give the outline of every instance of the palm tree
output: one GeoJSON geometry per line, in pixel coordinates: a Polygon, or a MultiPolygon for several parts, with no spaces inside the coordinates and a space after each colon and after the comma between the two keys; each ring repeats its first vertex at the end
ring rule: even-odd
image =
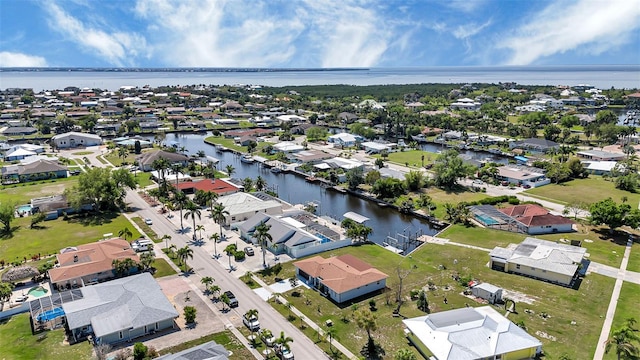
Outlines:
{"type": "Polygon", "coordinates": [[[128,227],[124,227],[126,228],[121,229],[118,234],[119,237],[123,237],[126,240],[128,240],[128,238],[132,237],[132,233],[130,229],[128,227]]]}
{"type": "Polygon", "coordinates": [[[165,173],[167,169],[171,166],[170,162],[165,158],[161,157],[153,161],[152,165],[150,166],[155,170],[157,170],[159,174],[162,181],[163,183],[165,180],[165,173]]]}
{"type": "Polygon", "coordinates": [[[265,189],[267,184],[265,180],[260,176],[259,175],[256,179],[255,183],[255,187],[257,191],[261,191],[265,189]]]}
{"type": "Polygon", "coordinates": [[[325,331],[326,336],[329,338],[330,350],[332,350],[332,339],[336,338],[338,332],[336,327],[330,326],[325,331]]]}
{"type": "Polygon", "coordinates": [[[210,235],[209,239],[213,241],[214,245],[214,257],[217,259],[219,257],[217,251],[217,243],[218,243],[220,239],[220,235],[218,233],[214,233],[210,235]]]}
{"type": "Polygon", "coordinates": [[[151,251],[150,251],[143,253],[140,257],[140,264],[142,268],[142,270],[145,270],[150,269],[155,259],[155,254],[151,251]]]}
{"type": "Polygon", "coordinates": [[[122,159],[123,164],[128,154],[128,152],[126,148],[122,147],[119,147],[117,153],[119,158],[123,158],[122,159]]]}
{"type": "Polygon", "coordinates": [[[231,261],[231,257],[234,256],[234,255],[237,250],[237,246],[234,244],[229,244],[229,245],[225,247],[224,252],[228,255],[229,259],[229,268],[231,272],[232,270],[231,261]]]}
{"type": "Polygon", "coordinates": [[[181,230],[185,229],[184,228],[182,218],[183,220],[183,209],[189,200],[185,194],[182,191],[178,190],[174,193],[173,201],[174,199],[174,203],[180,210],[180,214],[181,230]]]}
{"type": "Polygon", "coordinates": [[[263,257],[263,267],[267,268],[266,267],[266,250],[267,242],[272,240],[272,237],[269,232],[272,225],[267,225],[266,223],[262,223],[256,227],[253,236],[257,243],[260,244],[263,257]]]}
{"type": "Polygon", "coordinates": [[[220,300],[223,304],[223,312],[225,309],[225,305],[228,305],[230,301],[230,300],[226,293],[222,293],[221,297],[220,295],[220,300]]]}
{"type": "Polygon", "coordinates": [[[213,283],[215,280],[215,279],[209,276],[206,276],[201,279],[201,282],[204,286],[205,284],[205,292],[210,292],[210,287],[213,283]]]}
{"type": "Polygon", "coordinates": [[[179,163],[174,163],[170,165],[170,167],[172,171],[175,175],[176,179],[176,189],[179,181],[179,174],[181,173],[183,166],[179,163]]]}
{"type": "Polygon", "coordinates": [[[220,292],[221,290],[220,286],[214,284],[214,285],[211,286],[209,290],[212,296],[212,297],[217,295],[216,294],[220,292]]]}
{"type": "Polygon", "coordinates": [[[229,177],[231,177],[235,172],[235,168],[230,164],[228,165],[227,165],[225,169],[229,177]]]}
{"type": "Polygon", "coordinates": [[[417,358],[414,352],[413,353],[410,349],[402,348],[404,349],[399,349],[396,353],[394,357],[394,360],[417,360],[417,358]]]}
{"type": "Polygon", "coordinates": [[[285,336],[284,331],[281,331],[280,336],[280,337],[276,339],[275,343],[279,345],[283,348],[285,348],[288,350],[290,350],[289,342],[290,343],[294,341],[291,337],[285,336]]]}
{"type": "Polygon", "coordinates": [[[356,322],[359,328],[363,329],[367,332],[368,340],[368,347],[370,352],[374,348],[373,339],[371,336],[371,332],[377,329],[376,317],[371,311],[367,310],[360,310],[355,313],[356,322]]]}
{"type": "Polygon", "coordinates": [[[175,244],[171,244],[168,249],[167,253],[170,258],[175,258],[177,254],[177,247],[175,244]]]}
{"type": "Polygon", "coordinates": [[[165,242],[165,248],[169,249],[168,242],[173,238],[170,235],[166,234],[162,236],[161,240],[164,240],[165,242]]]}
{"type": "Polygon", "coordinates": [[[196,232],[195,234],[196,228],[196,227],[195,221],[196,215],[200,221],[201,217],[201,212],[197,204],[189,200],[185,205],[185,209],[187,210],[184,214],[184,218],[187,219],[191,217],[193,221],[193,239],[195,242],[196,238],[196,232]]]}
{"type": "Polygon", "coordinates": [[[613,331],[610,338],[605,343],[605,353],[609,353],[610,350],[614,349],[618,360],[636,359],[640,352],[639,348],[633,343],[640,341],[640,337],[636,334],[634,330],[628,327],[624,327],[613,331]]]}
{"type": "Polygon", "coordinates": [[[210,212],[210,216],[213,217],[213,210],[219,196],[217,193],[213,192],[207,192],[208,195],[206,195],[207,201],[208,206],[209,204],[210,212]]]}
{"type": "Polygon", "coordinates": [[[220,227],[220,239],[223,239],[222,228],[222,227],[225,222],[226,217],[227,215],[228,217],[229,213],[225,208],[223,204],[217,203],[213,208],[211,213],[212,217],[216,223],[218,223],[220,227]]]}
{"type": "Polygon", "coordinates": [[[202,224],[198,224],[195,229],[195,230],[200,232],[200,237],[202,240],[202,231],[205,229],[203,225],[202,224]]]}
{"type": "Polygon", "coordinates": [[[179,260],[181,265],[184,265],[186,271],[187,267],[187,262],[186,264],[187,259],[193,259],[193,251],[189,246],[185,246],[177,250],[177,256],[179,260]]]}
{"type": "Polygon", "coordinates": [[[245,193],[246,192],[251,192],[253,189],[254,184],[253,183],[253,179],[249,178],[251,177],[246,177],[243,181],[243,185],[245,193]]]}

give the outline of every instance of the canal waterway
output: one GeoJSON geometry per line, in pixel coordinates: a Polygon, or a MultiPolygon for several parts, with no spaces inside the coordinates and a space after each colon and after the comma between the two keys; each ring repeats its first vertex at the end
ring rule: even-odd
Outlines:
{"type": "MultiPolygon", "coordinates": [[[[220,159],[219,169],[223,169],[228,165],[232,165],[236,169],[232,177],[242,179],[249,177],[254,179],[261,176],[273,190],[277,192],[280,198],[292,204],[305,204],[313,201],[318,204],[317,214],[341,221],[346,212],[352,211],[370,218],[365,224],[374,230],[369,239],[379,244],[388,243],[394,246],[393,241],[388,241],[387,236],[398,238],[397,234],[416,236],[422,234],[433,235],[438,231],[430,227],[427,221],[402,214],[393,209],[377,205],[377,203],[324,188],[319,185],[306,182],[304,178],[291,174],[275,174],[255,163],[253,164],[242,163],[239,156],[231,152],[216,152],[214,146],[204,143],[204,139],[211,134],[195,134],[175,133],[166,135],[165,142],[175,141],[180,146],[184,146],[189,154],[195,154],[201,150],[210,156],[220,159]]],[[[415,246],[407,247],[407,252],[411,251],[415,246]]]]}

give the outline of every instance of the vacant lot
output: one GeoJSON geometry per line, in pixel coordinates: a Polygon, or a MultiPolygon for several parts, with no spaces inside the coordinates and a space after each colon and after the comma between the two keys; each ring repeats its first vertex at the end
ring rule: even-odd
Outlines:
{"type": "Polygon", "coordinates": [[[627,266],[627,270],[629,271],[640,272],[640,243],[636,242],[635,241],[632,248],[627,266]]]}
{"type": "MultiPolygon", "coordinates": [[[[612,326],[612,331],[625,325],[626,320],[630,318],[640,319],[640,308],[638,305],[638,299],[640,299],[640,285],[628,282],[624,282],[623,284],[618,302],[614,319],[612,326]]],[[[610,353],[605,355],[604,359],[616,359],[615,351],[611,350],[610,353]]]]}
{"type": "Polygon", "coordinates": [[[10,262],[21,260],[26,256],[29,260],[32,255],[44,255],[58,253],[60,249],[69,246],[75,246],[103,239],[103,234],[111,233],[115,236],[126,227],[132,232],[131,240],[137,238],[141,235],[124,216],[116,213],[103,213],[105,214],[89,215],[85,217],[77,216],[70,217],[67,221],[62,218],[40,223],[37,229],[29,229],[30,218],[18,218],[12,223],[12,227],[18,227],[11,235],[0,239],[0,258],[10,262]]]}
{"type": "Polygon", "coordinates": [[[4,186],[0,187],[1,197],[3,202],[5,201],[20,204],[24,204],[29,203],[32,198],[49,196],[62,194],[66,188],[70,188],[76,184],[77,184],[77,177],[70,177],[39,182],[32,182],[8,186],[4,186]]]}
{"type": "MultiPolygon", "coordinates": [[[[412,317],[424,315],[409,298],[410,289],[421,289],[431,283],[434,289],[427,292],[431,311],[435,312],[463,307],[467,304],[474,306],[482,305],[461,295],[463,288],[453,279],[454,275],[472,278],[491,283],[504,289],[522,293],[536,301],[532,304],[518,303],[516,307],[518,314],[512,314],[509,318],[515,322],[523,319],[531,335],[540,332],[553,336],[555,340],[538,337],[543,343],[543,347],[550,358],[557,358],[563,353],[571,354],[574,359],[592,358],[603,321],[608,304],[614,280],[594,274],[584,280],[578,291],[532,279],[491,270],[486,267],[489,258],[485,252],[448,245],[426,244],[407,258],[396,255],[376,245],[367,245],[345,248],[329,252],[324,257],[349,253],[369,263],[389,275],[387,282],[388,291],[339,307],[314,291],[302,290],[300,297],[294,297],[290,292],[284,295],[295,307],[301,310],[311,319],[320,324],[331,318],[338,331],[338,339],[354,353],[358,353],[366,341],[366,333],[357,327],[353,318],[353,308],[369,308],[369,299],[375,299],[378,330],[374,332],[374,336],[388,354],[394,354],[398,349],[407,347],[402,329],[401,318],[392,317],[392,311],[396,307],[395,296],[399,284],[398,269],[404,276],[402,296],[406,301],[400,311],[403,316],[412,317]],[[525,307],[533,311],[531,315],[524,312],[525,307]],[[548,314],[546,318],[540,317],[541,312],[548,314]],[[571,325],[572,319],[577,325],[571,325]],[[447,304],[443,303],[446,296],[447,304]]],[[[290,274],[293,264],[284,264],[282,274],[290,274]]]]}
{"type": "Polygon", "coordinates": [[[524,192],[525,194],[544,199],[550,199],[562,203],[567,203],[577,200],[590,204],[610,197],[617,202],[621,202],[623,197],[627,198],[632,207],[638,206],[640,199],[640,193],[632,193],[616,189],[614,182],[605,180],[600,176],[591,175],[589,178],[572,180],[568,182],[560,184],[551,184],[537,188],[531,189],[524,192]]]}
{"type": "MultiPolygon", "coordinates": [[[[392,152],[388,154],[387,160],[391,162],[403,165],[407,165],[411,167],[420,167],[432,164],[437,156],[437,154],[430,152],[419,150],[408,150],[406,151],[396,152],[392,152]]],[[[375,157],[377,158],[381,158],[381,154],[376,154],[375,157]]]]}
{"type": "Polygon", "coordinates": [[[0,322],[0,359],[27,360],[44,360],[48,359],[55,360],[59,359],[74,360],[82,360],[91,359],[92,349],[87,341],[72,345],[63,342],[64,338],[64,330],[60,329],[51,331],[47,331],[36,335],[32,335],[29,320],[29,314],[20,314],[0,322]]]}

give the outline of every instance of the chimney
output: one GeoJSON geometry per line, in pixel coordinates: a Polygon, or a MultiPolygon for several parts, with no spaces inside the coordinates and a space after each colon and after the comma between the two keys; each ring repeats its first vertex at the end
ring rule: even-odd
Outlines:
{"type": "Polygon", "coordinates": [[[74,255],[73,261],[75,262],[73,263],[78,262],[78,255],[74,255]]]}

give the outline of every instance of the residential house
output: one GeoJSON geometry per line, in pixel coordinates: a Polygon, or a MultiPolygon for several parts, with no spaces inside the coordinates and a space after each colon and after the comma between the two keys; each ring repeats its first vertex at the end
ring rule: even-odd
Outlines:
{"type": "Polygon", "coordinates": [[[21,147],[16,147],[12,150],[7,151],[5,155],[4,156],[5,161],[13,161],[22,160],[29,157],[35,156],[38,154],[37,153],[25,149],[21,147]]]}
{"type": "Polygon", "coordinates": [[[304,150],[299,152],[291,154],[290,158],[295,162],[304,164],[307,163],[312,164],[316,164],[324,160],[328,159],[333,158],[333,155],[320,150],[304,150]]]}
{"type": "Polygon", "coordinates": [[[236,186],[232,183],[223,179],[205,179],[198,181],[190,181],[178,182],[177,186],[176,184],[172,183],[172,185],[183,192],[187,194],[192,194],[199,190],[203,191],[216,193],[217,195],[222,196],[232,194],[240,191],[240,188],[236,186]]]}
{"type": "Polygon", "coordinates": [[[471,291],[473,296],[487,301],[491,304],[499,303],[502,302],[503,289],[491,284],[487,283],[482,283],[478,284],[474,283],[471,287],[471,291]]]}
{"type": "Polygon", "coordinates": [[[383,151],[391,151],[394,147],[389,144],[385,144],[378,142],[363,142],[361,145],[364,150],[368,153],[371,154],[375,153],[379,153],[383,151]]]}
{"type": "Polygon", "coordinates": [[[238,192],[228,195],[222,196],[217,199],[217,202],[223,205],[229,214],[225,218],[224,224],[229,225],[235,223],[244,221],[256,214],[261,212],[273,215],[277,215],[282,214],[283,204],[266,194],[260,192],[251,194],[243,192],[238,192]]]}
{"type": "Polygon", "coordinates": [[[153,170],[153,162],[161,158],[168,160],[172,164],[179,164],[183,166],[188,165],[189,157],[183,154],[178,153],[174,152],[169,152],[162,150],[158,150],[156,151],[151,151],[145,152],[137,157],[136,158],[137,163],[138,161],[139,166],[142,171],[149,171],[153,170]]]}
{"type": "Polygon", "coordinates": [[[623,153],[617,153],[605,151],[597,150],[584,150],[576,152],[577,157],[587,160],[598,161],[620,161],[624,159],[626,155],[623,153]]]}
{"type": "Polygon", "coordinates": [[[64,178],[68,177],[68,170],[66,166],[60,164],[56,161],[50,160],[38,160],[24,164],[8,165],[1,168],[2,182],[25,182],[43,179],[64,178]]]}
{"type": "Polygon", "coordinates": [[[83,298],[62,304],[66,319],[66,327],[76,341],[91,335],[96,344],[115,344],[123,342],[129,342],[136,338],[174,327],[174,322],[179,314],[150,273],[145,273],[114,280],[93,286],[81,288],[83,298]]]}
{"type": "Polygon", "coordinates": [[[385,288],[388,275],[376,269],[369,264],[351,255],[348,254],[326,259],[318,256],[298,261],[293,264],[296,269],[296,276],[310,286],[314,287],[337,303],[343,303],[350,300],[385,288]]]}
{"type": "Polygon", "coordinates": [[[0,133],[5,136],[11,136],[30,135],[35,133],[39,130],[33,127],[23,126],[8,126],[10,127],[6,127],[0,128],[0,133]]]}
{"type": "Polygon", "coordinates": [[[51,284],[58,289],[75,287],[79,287],[104,281],[115,277],[113,265],[113,260],[123,260],[129,258],[137,263],[141,260],[131,247],[128,241],[120,238],[110,239],[62,249],[58,255],[56,255],[59,266],[49,270],[49,276],[51,284]]]}
{"type": "Polygon", "coordinates": [[[51,142],[55,145],[56,148],[60,149],[77,147],[81,147],[101,145],[103,142],[101,137],[97,135],[93,134],[76,132],[67,132],[69,133],[60,134],[56,135],[51,138],[51,142]]]}
{"type": "Polygon", "coordinates": [[[537,187],[549,184],[551,180],[547,178],[543,170],[535,168],[519,165],[505,165],[497,168],[498,172],[495,177],[501,181],[506,181],[511,184],[520,185],[525,185],[533,187],[537,187]]]}
{"type": "Polygon", "coordinates": [[[598,175],[606,175],[604,174],[610,175],[615,169],[622,170],[624,169],[625,165],[616,161],[582,161],[581,163],[586,171],[591,174],[598,175]]]}
{"type": "Polygon", "coordinates": [[[350,147],[355,146],[357,142],[361,142],[364,140],[362,136],[358,135],[355,135],[347,133],[340,133],[329,136],[327,141],[334,144],[335,147],[350,147]]]}
{"type": "Polygon", "coordinates": [[[168,354],[155,358],[157,360],[228,360],[231,352],[225,349],[222,345],[218,344],[214,341],[209,341],[209,342],[189,348],[173,354],[168,354]]]}
{"type": "Polygon", "coordinates": [[[298,144],[293,142],[288,141],[284,141],[278,143],[274,145],[273,146],[274,151],[278,152],[289,153],[294,153],[302,151],[305,149],[304,146],[298,144]]]}
{"type": "Polygon", "coordinates": [[[524,232],[531,235],[555,233],[574,232],[573,226],[576,222],[562,216],[550,214],[549,211],[538,205],[532,204],[526,204],[524,205],[518,205],[506,208],[498,209],[501,212],[517,221],[524,232]]]}
{"type": "Polygon", "coordinates": [[[578,277],[585,274],[589,263],[586,257],[586,248],[543,240],[531,237],[527,237],[521,244],[510,244],[507,248],[495,247],[490,253],[490,267],[495,270],[523,275],[566,286],[572,286],[578,277]]]}
{"type": "Polygon", "coordinates": [[[472,99],[466,98],[461,98],[451,104],[450,103],[450,108],[453,109],[465,110],[472,111],[478,110],[480,108],[482,104],[472,99]]]}
{"type": "Polygon", "coordinates": [[[560,145],[553,141],[545,139],[533,138],[526,139],[517,141],[513,141],[509,143],[509,149],[521,149],[532,152],[537,153],[546,153],[552,150],[558,149],[560,145]]]}
{"type": "Polygon", "coordinates": [[[420,351],[425,358],[437,360],[474,360],[497,359],[511,360],[534,359],[542,350],[542,343],[499,313],[489,305],[475,308],[469,307],[451,310],[403,320],[406,327],[405,333],[410,342],[420,351]]]}

